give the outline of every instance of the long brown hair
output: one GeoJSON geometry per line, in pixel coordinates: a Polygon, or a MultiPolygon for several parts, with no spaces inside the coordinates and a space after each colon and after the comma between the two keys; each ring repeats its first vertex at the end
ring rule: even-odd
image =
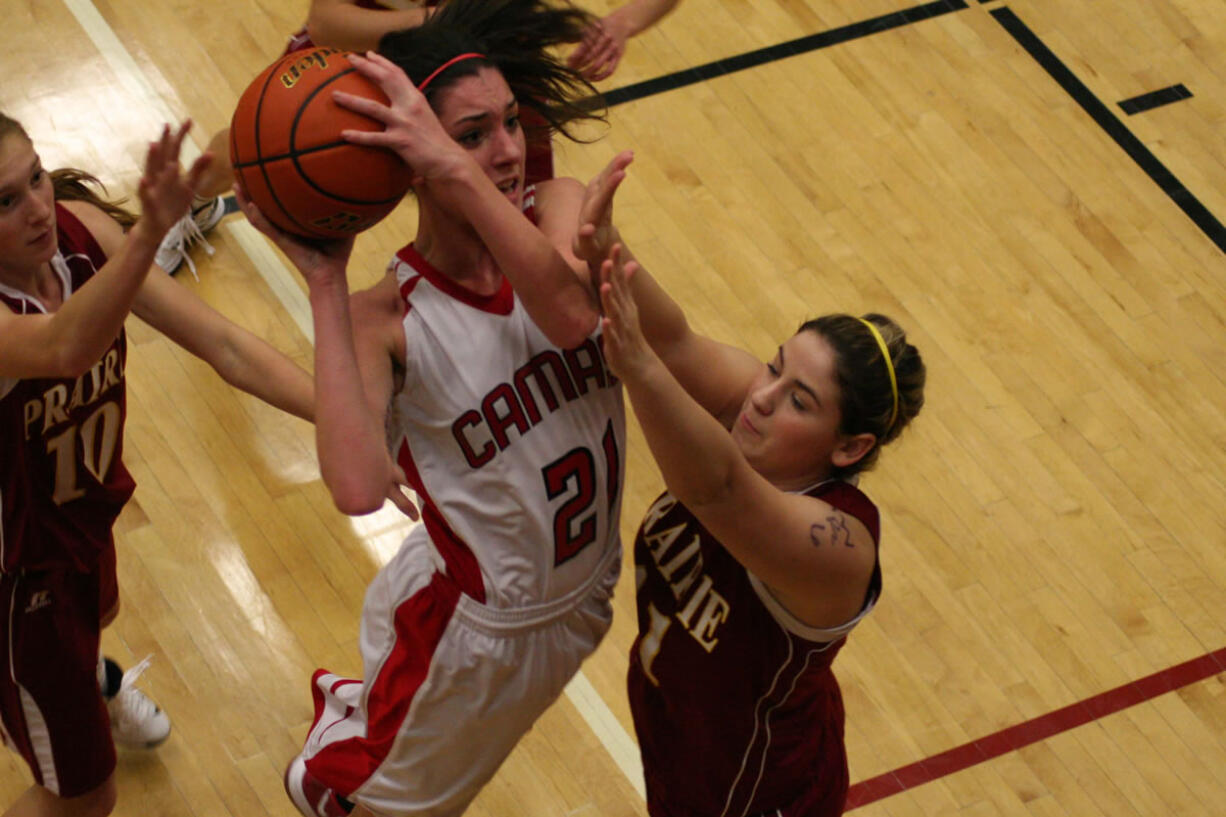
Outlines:
{"type": "MultiPolygon", "coordinates": [[[[113,200],[105,197],[106,187],[93,175],[75,168],[62,168],[48,172],[56,201],[82,201],[99,208],[110,216],[126,230],[136,222],[137,216],[123,206],[125,199],[113,200]],[[102,191],[102,195],[95,191],[94,187],[102,191]]],[[[0,111],[0,141],[11,135],[17,135],[29,142],[32,141],[20,122],[0,111]]]]}
{"type": "MultiPolygon", "coordinates": [[[[592,14],[560,0],[448,0],[419,27],[388,33],[381,38],[378,51],[403,69],[416,85],[450,60],[462,54],[477,54],[481,56],[456,62],[433,78],[424,93],[436,110],[439,94],[463,77],[473,75],[483,66],[493,66],[502,74],[518,101],[541,116],[548,128],[576,141],[582,141],[572,128],[575,123],[587,120],[605,121],[605,109],[595,87],[554,52],[557,45],[581,40],[584,30],[596,19],[592,14]]],[[[530,140],[548,139],[548,133],[528,133],[530,140]]]]}
{"type": "Polygon", "coordinates": [[[55,200],[60,201],[74,200],[87,202],[104,211],[126,230],[136,223],[138,217],[122,205],[128,200],[124,199],[113,200],[102,197],[88,185],[95,186],[105,194],[107,189],[95,176],[79,169],[71,168],[60,168],[49,173],[53,185],[55,200]]]}

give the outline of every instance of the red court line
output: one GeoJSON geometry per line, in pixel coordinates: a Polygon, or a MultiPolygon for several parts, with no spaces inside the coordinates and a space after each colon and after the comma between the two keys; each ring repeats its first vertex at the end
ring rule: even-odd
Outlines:
{"type": "Polygon", "coordinates": [[[1226,671],[1226,648],[1223,648],[986,736],[914,763],[851,785],[844,810],[851,810],[915,787],[1104,717],[1182,687],[1226,671]]]}

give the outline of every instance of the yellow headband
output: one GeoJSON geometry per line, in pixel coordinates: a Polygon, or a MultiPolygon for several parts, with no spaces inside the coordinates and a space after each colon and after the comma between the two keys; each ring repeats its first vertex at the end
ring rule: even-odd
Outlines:
{"type": "Polygon", "coordinates": [[[886,427],[886,433],[892,427],[898,411],[899,395],[894,367],[887,344],[876,326],[871,322],[862,318],[857,318],[868,328],[881,350],[887,367],[893,398],[892,411],[886,427]]]}

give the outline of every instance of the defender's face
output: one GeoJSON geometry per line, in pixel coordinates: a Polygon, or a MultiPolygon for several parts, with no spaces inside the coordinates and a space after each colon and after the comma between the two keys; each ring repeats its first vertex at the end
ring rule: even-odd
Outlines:
{"type": "Polygon", "coordinates": [[[0,140],[0,269],[23,273],[49,261],[55,254],[57,243],[53,188],[50,179],[30,141],[19,133],[11,133],[0,140]]]}
{"type": "Polygon", "coordinates": [[[802,331],[785,342],[772,360],[765,365],[751,387],[732,429],[733,438],[751,465],[775,485],[785,489],[799,489],[818,482],[830,472],[834,453],[841,440],[838,430],[841,424],[840,393],[836,378],[835,351],[824,338],[812,331],[802,331]]]}

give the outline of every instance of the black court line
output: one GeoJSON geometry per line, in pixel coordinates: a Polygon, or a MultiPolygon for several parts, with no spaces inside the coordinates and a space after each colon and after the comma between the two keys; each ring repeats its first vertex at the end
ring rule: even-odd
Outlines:
{"type": "Polygon", "coordinates": [[[999,8],[989,12],[1005,29],[1082,108],[1192,220],[1221,251],[1226,252],[1226,228],[1162,163],[1060,60],[1009,8],[999,8]]]}
{"type": "MultiPolygon", "coordinates": [[[[1226,228],[1122,123],[1008,7],[1000,7],[989,12],[1040,65],[1192,220],[1220,250],[1226,253],[1226,228]]],[[[727,74],[893,29],[968,8],[966,0],[935,0],[935,1],[705,64],[612,90],[603,95],[603,101],[610,107],[694,84],[727,74]]],[[[1182,84],[1118,103],[1129,114],[1192,96],[1182,84]]],[[[996,0],[977,0],[981,5],[996,0]]]]}
{"type": "Polygon", "coordinates": [[[603,95],[605,103],[610,107],[701,82],[713,78],[879,33],[967,8],[966,0],[936,0],[936,1],[890,13],[859,22],[737,55],[612,90],[603,95]]]}
{"type": "Polygon", "coordinates": [[[1158,107],[1192,97],[1192,93],[1181,83],[1121,101],[1117,104],[1126,114],[1133,115],[1158,107]]]}

